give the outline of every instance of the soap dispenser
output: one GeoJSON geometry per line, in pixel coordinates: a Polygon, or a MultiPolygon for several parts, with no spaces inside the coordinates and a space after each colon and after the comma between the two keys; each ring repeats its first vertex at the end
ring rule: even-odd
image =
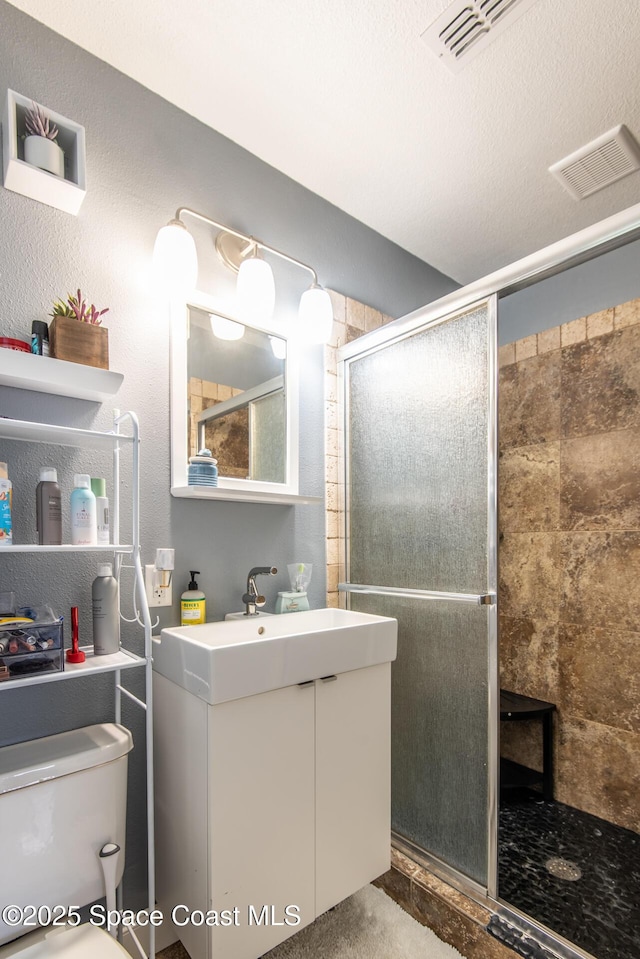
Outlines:
{"type": "Polygon", "coordinates": [[[190,571],[190,581],[187,589],[181,595],[181,626],[187,626],[201,624],[205,622],[206,610],[206,601],[205,594],[199,588],[195,578],[196,575],[200,575],[200,571],[190,571]]]}

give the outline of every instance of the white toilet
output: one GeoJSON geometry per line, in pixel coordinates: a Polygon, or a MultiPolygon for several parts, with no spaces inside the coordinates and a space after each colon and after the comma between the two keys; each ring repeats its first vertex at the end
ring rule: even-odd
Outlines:
{"type": "Polygon", "coordinates": [[[0,958],[41,959],[52,956],[100,959],[121,959],[129,953],[101,927],[91,924],[42,928],[32,932],[19,919],[32,919],[31,908],[49,907],[70,906],[79,908],[105,896],[105,880],[99,854],[105,845],[113,843],[120,847],[115,870],[115,885],[121,881],[124,865],[126,819],[127,755],[134,745],[129,730],[115,724],[102,724],[0,748],[0,945],[0,958]],[[5,906],[17,906],[6,922],[5,906]]]}

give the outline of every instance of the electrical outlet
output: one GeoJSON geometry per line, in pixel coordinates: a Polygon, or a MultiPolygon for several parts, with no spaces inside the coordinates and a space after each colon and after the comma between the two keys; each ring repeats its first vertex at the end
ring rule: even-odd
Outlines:
{"type": "Polygon", "coordinates": [[[172,605],[172,586],[171,581],[168,586],[160,586],[163,576],[168,578],[173,576],[171,572],[161,571],[157,570],[154,564],[147,564],[145,567],[145,588],[149,607],[164,607],[172,605]]]}

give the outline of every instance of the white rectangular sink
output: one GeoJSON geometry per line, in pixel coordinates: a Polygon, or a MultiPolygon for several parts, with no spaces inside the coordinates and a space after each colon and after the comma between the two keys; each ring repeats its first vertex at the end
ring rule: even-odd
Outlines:
{"type": "Polygon", "coordinates": [[[397,623],[395,619],[346,610],[328,608],[295,613],[162,629],[160,640],[153,640],[153,669],[211,705],[394,660],[397,648],[397,623]]]}

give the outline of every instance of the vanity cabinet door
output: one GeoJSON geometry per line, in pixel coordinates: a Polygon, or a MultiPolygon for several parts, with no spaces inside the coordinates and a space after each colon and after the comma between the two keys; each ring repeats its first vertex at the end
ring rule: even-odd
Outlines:
{"type": "Polygon", "coordinates": [[[316,910],[319,915],[389,869],[390,859],[390,664],[386,663],[340,674],[336,678],[316,681],[316,910]]]}
{"type": "Polygon", "coordinates": [[[315,919],[315,852],[314,685],[285,688],[209,707],[209,863],[211,907],[217,910],[239,908],[238,926],[213,927],[211,959],[256,959],[315,919]],[[301,920],[298,925],[286,924],[285,908],[294,905],[299,907],[301,920]],[[250,924],[250,906],[269,923],[250,924]]]}

